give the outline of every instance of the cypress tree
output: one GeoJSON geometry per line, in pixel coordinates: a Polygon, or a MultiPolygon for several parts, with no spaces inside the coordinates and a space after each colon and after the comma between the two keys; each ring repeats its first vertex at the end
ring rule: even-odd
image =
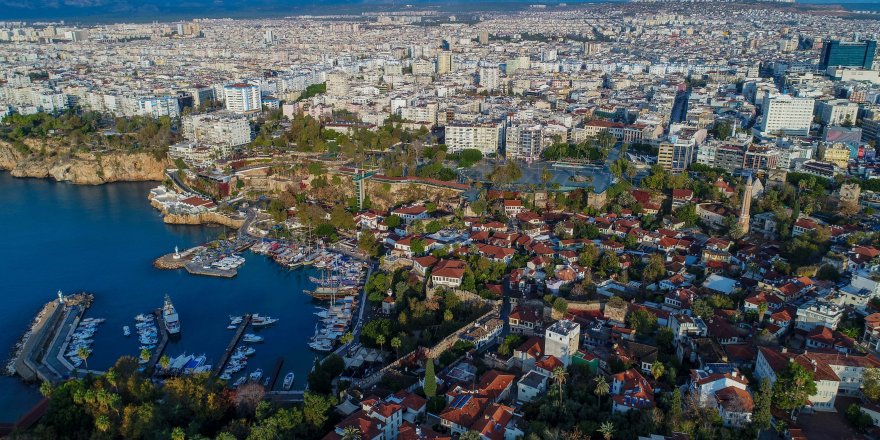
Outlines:
{"type": "Polygon", "coordinates": [[[426,397],[430,399],[436,396],[437,386],[436,377],[434,369],[434,362],[432,358],[428,358],[426,362],[426,368],[423,389],[426,397]]]}

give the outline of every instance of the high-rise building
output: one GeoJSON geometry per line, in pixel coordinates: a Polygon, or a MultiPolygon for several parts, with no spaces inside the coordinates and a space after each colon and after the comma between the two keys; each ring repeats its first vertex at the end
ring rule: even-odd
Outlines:
{"type": "Polygon", "coordinates": [[[445,130],[445,142],[451,153],[459,152],[464,149],[476,149],[481,151],[485,155],[492,154],[496,154],[500,145],[502,131],[502,127],[500,123],[466,123],[454,122],[446,125],[445,130]]]}
{"type": "Polygon", "coordinates": [[[496,67],[481,67],[479,70],[479,82],[481,86],[489,90],[495,90],[499,88],[500,82],[500,70],[496,67]]]}
{"type": "Polygon", "coordinates": [[[824,67],[841,66],[860,67],[866,69],[872,69],[877,47],[876,41],[871,40],[856,42],[842,42],[838,40],[825,41],[820,64],[824,67]]]}
{"type": "Polygon", "coordinates": [[[505,154],[507,158],[515,158],[530,161],[539,159],[543,150],[543,131],[541,125],[521,125],[508,128],[506,134],[506,152],[505,154]]]}
{"type": "Polygon", "coordinates": [[[437,73],[442,75],[450,72],[452,67],[452,53],[448,51],[443,51],[438,54],[437,59],[437,73]]]}
{"type": "Polygon", "coordinates": [[[482,45],[488,45],[489,41],[489,32],[486,30],[484,30],[480,32],[479,37],[479,43],[482,45]]]}
{"type": "Polygon", "coordinates": [[[239,113],[255,112],[261,110],[261,94],[259,86],[242,83],[235,83],[224,87],[224,96],[226,109],[232,112],[239,113]]]}
{"type": "Polygon", "coordinates": [[[680,173],[686,170],[688,166],[693,162],[695,145],[692,139],[685,139],[674,136],[670,136],[666,141],[662,142],[658,145],[658,164],[671,173],[680,173]]]}
{"type": "Polygon", "coordinates": [[[264,34],[264,40],[266,44],[272,44],[274,41],[274,37],[273,30],[271,29],[267,29],[264,34]]]}
{"type": "Polygon", "coordinates": [[[813,111],[815,102],[813,98],[798,98],[786,95],[782,95],[774,97],[765,97],[763,108],[763,118],[760,125],[760,131],[762,135],[770,135],[782,132],[788,135],[807,136],[809,132],[813,117],[813,111]]]}

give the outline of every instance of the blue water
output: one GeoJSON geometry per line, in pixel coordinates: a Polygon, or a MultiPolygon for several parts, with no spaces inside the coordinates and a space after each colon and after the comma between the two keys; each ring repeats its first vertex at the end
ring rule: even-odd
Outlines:
{"type": "MultiPolygon", "coordinates": [[[[182,328],[180,340],[169,344],[166,353],[172,356],[183,352],[205,354],[210,363],[218,360],[232,336],[232,331],[226,330],[228,315],[253,312],[280,318],[278,323],[259,332],[265,339],[243,373],[262,368],[268,375],[279,356],[284,358],[282,374],[293,370],[297,376],[294,388],[300,389],[315,357],[306,344],[314,329],[316,319],[312,302],[301,290],[312,287],[307,269],[286,270],[265,257],[248,252],[236,278],[226,279],[195,276],[182,271],[163,271],[152,267],[152,260],[178,246],[182,249],[216,237],[225,230],[221,227],[165,225],[158,212],[149,205],[146,196],[155,183],[117,183],[99,186],[81,186],[38,179],[18,179],[0,171],[0,226],[3,238],[0,265],[3,283],[0,293],[0,349],[4,357],[28,326],[36,312],[60,290],[68,293],[87,291],[95,294],[95,301],[87,316],[107,318],[96,334],[89,368],[105,370],[121,355],[139,355],[139,344],[135,335],[125,338],[121,332],[124,325],[134,326],[133,316],[159,308],[166,293],[172,297],[181,318],[182,328]]],[[[35,386],[24,385],[16,378],[0,377],[0,421],[14,421],[40,398],[35,386]]]]}

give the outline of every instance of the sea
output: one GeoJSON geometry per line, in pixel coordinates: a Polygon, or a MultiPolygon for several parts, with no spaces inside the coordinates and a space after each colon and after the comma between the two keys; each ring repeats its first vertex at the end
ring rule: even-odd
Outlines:
{"type": "MultiPolygon", "coordinates": [[[[255,332],[264,337],[263,343],[251,344],[257,349],[246,369],[232,379],[261,367],[265,374],[272,372],[279,358],[284,360],[276,387],[280,387],[286,373],[292,371],[296,377],[293,389],[302,389],[316,357],[321,357],[306,346],[317,324],[316,305],[302,290],[315,288],[308,278],[315,270],[309,268],[287,269],[260,255],[245,251],[246,262],[232,279],[191,275],[182,270],[173,271],[154,269],[152,262],[163,254],[201,244],[227,232],[220,226],[167,225],[147,200],[148,191],[158,183],[115,183],[98,186],[84,186],[41,179],[20,179],[0,171],[0,272],[3,281],[0,287],[0,356],[6,357],[45,303],[56,298],[59,290],[67,294],[89,291],[96,298],[85,316],[106,319],[96,333],[88,368],[104,371],[123,355],[139,356],[140,351],[136,333],[125,338],[122,327],[128,325],[134,330],[135,316],[162,307],[164,295],[169,294],[181,318],[181,338],[170,343],[165,353],[172,357],[184,353],[205,354],[209,364],[219,361],[234,332],[226,329],[230,315],[254,313],[280,318],[279,323],[255,332]]],[[[25,384],[17,377],[1,376],[0,381],[0,422],[14,422],[41,399],[37,386],[25,384]]]]}

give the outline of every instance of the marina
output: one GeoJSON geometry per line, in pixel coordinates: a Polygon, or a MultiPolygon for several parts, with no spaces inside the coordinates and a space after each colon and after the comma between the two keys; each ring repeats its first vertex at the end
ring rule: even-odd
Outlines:
{"type": "MultiPolygon", "coordinates": [[[[276,358],[284,358],[283,378],[288,371],[296,373],[294,388],[300,388],[316,357],[324,356],[308,348],[316,321],[313,299],[301,292],[315,287],[308,277],[321,275],[313,267],[305,266],[291,270],[245,250],[240,254],[248,261],[238,269],[235,278],[195,277],[183,271],[155,269],[152,264],[158,254],[180,248],[181,252],[230,234],[227,228],[207,225],[170,225],[143,199],[154,183],[117,183],[99,186],[79,186],[34,179],[14,179],[7,173],[0,173],[0,183],[7,191],[0,193],[0,199],[9,209],[0,210],[0,221],[19,232],[6,238],[7,252],[0,256],[7,278],[6,290],[17,294],[8,296],[0,317],[5,332],[0,332],[0,344],[8,350],[28,342],[20,338],[24,332],[34,327],[35,316],[43,313],[40,323],[53,314],[54,306],[43,309],[59,289],[71,293],[86,290],[95,296],[84,316],[106,319],[93,336],[92,353],[87,359],[89,370],[106,371],[123,355],[139,357],[140,347],[133,317],[142,313],[149,314],[162,305],[164,294],[170,295],[181,320],[180,337],[169,339],[163,354],[171,358],[185,354],[206,355],[206,363],[216,367],[234,332],[226,329],[230,315],[240,316],[252,312],[267,312],[279,321],[261,328],[247,330],[265,339],[248,361],[247,369],[271,372],[276,358]],[[131,336],[124,336],[123,326],[130,326],[131,336]],[[124,243],[127,252],[119,252],[120,243],[124,243]],[[56,250],[48,253],[43,250],[48,246],[56,250]]],[[[0,376],[0,420],[15,420],[41,399],[37,386],[24,383],[21,378],[0,376]]],[[[277,386],[280,393],[282,381],[280,377],[277,386]]]]}

